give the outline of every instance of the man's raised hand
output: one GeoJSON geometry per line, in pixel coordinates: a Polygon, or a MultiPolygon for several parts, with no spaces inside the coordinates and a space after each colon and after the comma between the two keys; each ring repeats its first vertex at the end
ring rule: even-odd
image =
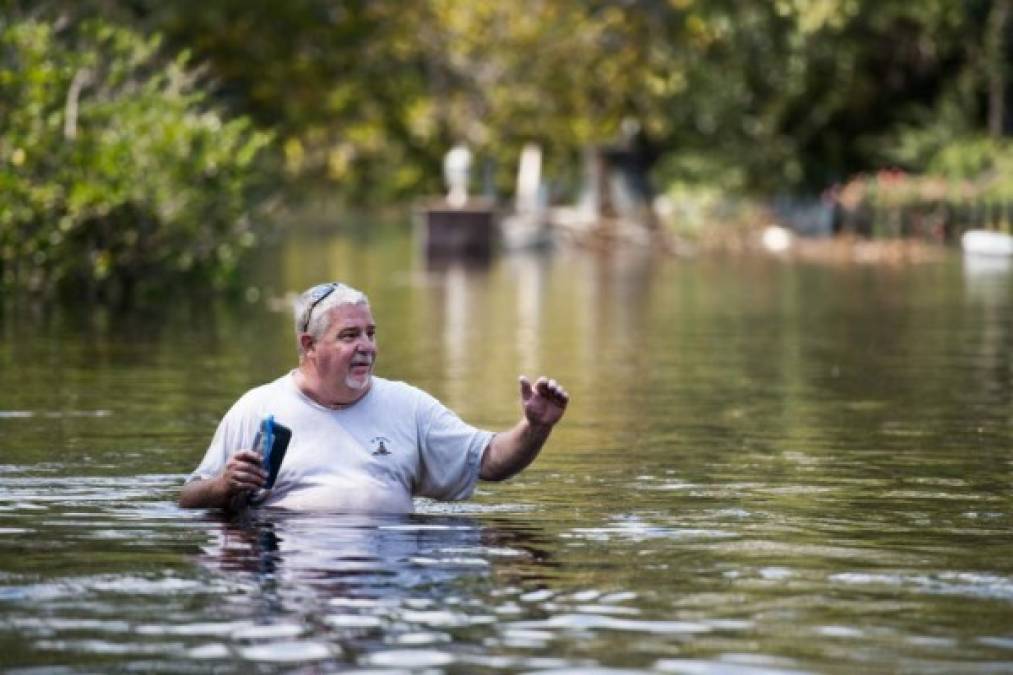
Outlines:
{"type": "Polygon", "coordinates": [[[533,385],[523,374],[519,379],[522,404],[525,417],[532,426],[539,427],[551,427],[562,417],[569,402],[569,393],[554,380],[543,376],[538,378],[533,385]]]}

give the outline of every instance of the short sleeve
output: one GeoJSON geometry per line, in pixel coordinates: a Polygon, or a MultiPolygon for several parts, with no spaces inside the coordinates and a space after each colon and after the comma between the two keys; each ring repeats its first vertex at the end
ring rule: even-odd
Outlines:
{"type": "Polygon", "coordinates": [[[459,500],[471,497],[478,479],[482,456],[493,436],[492,432],[481,430],[466,424],[454,413],[428,394],[424,394],[419,413],[420,423],[419,446],[422,468],[420,480],[415,492],[417,496],[446,500],[459,500]]]}
{"type": "Polygon", "coordinates": [[[248,415],[243,412],[249,407],[243,399],[239,399],[221,420],[209,446],[201,462],[194,472],[187,477],[186,484],[195,480],[213,478],[221,474],[229,457],[238,450],[252,446],[258,423],[255,415],[248,415]]]}

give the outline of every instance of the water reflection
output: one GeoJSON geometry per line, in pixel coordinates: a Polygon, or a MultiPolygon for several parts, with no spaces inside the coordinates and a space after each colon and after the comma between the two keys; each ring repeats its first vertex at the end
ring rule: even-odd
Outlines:
{"type": "Polygon", "coordinates": [[[310,589],[317,600],[363,598],[403,597],[423,589],[435,590],[439,601],[449,584],[461,582],[463,577],[487,575],[495,560],[507,559],[514,571],[498,570],[503,578],[514,583],[526,575],[518,565],[551,565],[549,553],[537,545],[538,533],[534,529],[503,522],[485,524],[464,516],[379,516],[250,512],[240,519],[216,519],[208,522],[212,541],[203,547],[199,560],[206,568],[227,573],[242,572],[252,575],[269,606],[278,611],[299,611],[299,605],[285,606],[279,588],[298,599],[310,589]]]}
{"type": "Polygon", "coordinates": [[[484,518],[438,513],[444,506],[423,501],[419,507],[436,513],[378,517],[253,511],[238,519],[215,512],[185,512],[156,497],[179,486],[177,476],[154,476],[125,480],[96,478],[46,479],[23,476],[18,467],[9,467],[9,475],[0,477],[0,535],[7,540],[0,576],[0,639],[19,634],[19,646],[8,654],[7,664],[27,665],[36,654],[52,665],[64,655],[80,664],[111,657],[128,660],[132,668],[161,670],[175,659],[303,664],[324,662],[418,669],[459,661],[458,650],[445,649],[451,642],[472,639],[472,631],[491,631],[501,611],[516,612],[516,605],[508,598],[502,607],[483,601],[503,589],[527,588],[542,583],[555,567],[546,536],[538,527],[501,517],[484,518]],[[13,556],[11,537],[18,537],[19,556],[13,556]],[[195,570],[178,556],[185,551],[195,570]]]}
{"type": "Polygon", "coordinates": [[[634,350],[642,346],[644,323],[647,319],[653,287],[650,282],[656,261],[651,250],[639,247],[605,252],[599,255],[584,257],[576,261],[582,278],[579,287],[583,295],[581,303],[581,334],[590,339],[584,350],[591,355],[604,350],[634,350]]]}
{"type": "Polygon", "coordinates": [[[516,373],[543,367],[568,385],[575,403],[538,462],[511,482],[480,485],[473,500],[460,504],[421,504],[417,515],[382,519],[269,513],[243,521],[175,508],[179,485],[202,453],[218,419],[238,393],[291,367],[290,321],[269,305],[166,307],[162,318],[109,321],[84,329],[65,318],[4,320],[0,333],[0,645],[4,668],[46,668],[71,672],[214,670],[326,672],[355,668],[456,673],[549,671],[590,673],[1007,672],[1013,655],[1013,566],[1010,435],[1013,394],[1013,273],[1006,267],[981,269],[959,258],[911,268],[833,267],[753,260],[674,262],[577,255],[499,258],[482,269],[413,269],[408,246],[382,238],[335,245],[319,238],[287,242],[293,250],[270,259],[282,281],[263,282],[265,299],[333,276],[368,290],[383,326],[381,374],[421,385],[476,424],[498,429],[517,420],[516,373]]]}
{"type": "Polygon", "coordinates": [[[473,296],[476,283],[469,283],[469,270],[461,266],[452,266],[442,275],[443,335],[448,401],[460,401],[466,397],[465,384],[463,374],[469,362],[467,349],[469,332],[476,317],[473,296]]]}
{"type": "Polygon", "coordinates": [[[1013,272],[1013,256],[1007,256],[964,254],[963,259],[963,270],[965,285],[969,297],[994,304],[1001,304],[1007,300],[1011,289],[1010,285],[1013,272]]]}
{"type": "MultiPolygon", "coordinates": [[[[978,335],[976,360],[980,368],[988,372],[985,384],[1008,403],[1013,403],[1013,358],[1009,348],[1013,341],[1013,319],[1010,315],[1010,302],[1013,297],[1013,256],[964,254],[963,259],[963,274],[965,293],[969,304],[968,321],[973,322],[978,335]]],[[[1012,410],[1006,423],[1013,422],[1012,410]]]]}
{"type": "Polygon", "coordinates": [[[475,590],[495,584],[524,584],[552,565],[548,551],[539,545],[540,534],[535,529],[502,521],[492,524],[461,516],[371,516],[331,514],[270,513],[251,513],[239,519],[213,518],[207,523],[211,539],[198,556],[199,563],[212,574],[221,575],[244,588],[240,598],[231,599],[233,610],[242,605],[247,623],[230,633],[233,645],[219,645],[227,651],[237,647],[243,659],[274,661],[329,659],[344,653],[364,653],[363,665],[414,668],[444,666],[456,660],[452,654],[436,647],[452,642],[454,634],[497,623],[495,609],[475,600],[475,590]]]}
{"type": "Polygon", "coordinates": [[[508,261],[508,267],[516,289],[515,305],[516,309],[516,350],[518,357],[519,371],[525,373],[542,373],[541,351],[544,347],[543,343],[545,302],[550,265],[550,261],[544,251],[529,251],[516,253],[508,261]]]}

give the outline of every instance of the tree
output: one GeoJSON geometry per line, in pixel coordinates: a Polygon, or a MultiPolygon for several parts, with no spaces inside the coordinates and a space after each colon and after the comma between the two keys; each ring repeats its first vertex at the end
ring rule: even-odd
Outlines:
{"type": "Polygon", "coordinates": [[[16,18],[0,25],[0,286],[49,293],[62,291],[97,298],[128,300],[138,293],[189,277],[223,285],[232,278],[243,251],[253,244],[255,236],[248,218],[250,177],[256,155],[268,143],[268,135],[254,130],[246,119],[227,120],[207,106],[183,55],[164,62],[158,53],[159,41],[97,19],[60,29],[52,23],[16,18]]]}
{"type": "Polygon", "coordinates": [[[215,99],[277,132],[290,175],[324,177],[352,198],[394,199],[439,190],[441,156],[455,141],[467,140],[481,157],[496,160],[502,187],[509,187],[520,146],[533,139],[543,145],[550,174],[575,173],[583,145],[614,139],[623,118],[634,117],[669,158],[659,166],[666,179],[694,178],[757,191],[817,189],[855,172],[890,164],[922,169],[950,138],[980,133],[1003,117],[1009,55],[1006,31],[1009,0],[912,0],[902,3],[867,0],[773,0],[756,4],[725,0],[518,0],[509,4],[487,0],[353,0],[336,4],[319,0],[220,0],[214,3],[92,0],[41,0],[54,11],[77,17],[97,8],[145,31],[164,33],[174,49],[189,48],[213,77],[215,99]]]}

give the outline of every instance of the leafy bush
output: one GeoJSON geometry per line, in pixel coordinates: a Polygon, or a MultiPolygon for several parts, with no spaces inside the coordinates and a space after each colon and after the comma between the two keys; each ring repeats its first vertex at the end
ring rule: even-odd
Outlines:
{"type": "Polygon", "coordinates": [[[956,240],[960,233],[971,228],[994,228],[1008,231],[1013,224],[1013,147],[1008,141],[981,136],[967,136],[951,140],[935,149],[925,162],[928,173],[912,174],[896,169],[858,175],[832,191],[840,210],[843,228],[874,236],[925,235],[944,240],[956,240]]]}
{"type": "Polygon", "coordinates": [[[233,279],[243,252],[254,244],[255,236],[248,215],[255,157],[270,139],[244,119],[227,120],[207,106],[184,54],[167,61],[159,57],[159,41],[97,19],[63,31],[47,23],[25,19],[0,22],[0,288],[47,293],[67,291],[99,299],[123,299],[188,278],[221,287],[233,279]]]}
{"type": "Polygon", "coordinates": [[[973,181],[975,196],[986,199],[1013,201],[1013,144],[1007,140],[979,136],[954,140],[943,147],[931,158],[928,167],[929,172],[939,174],[951,179],[963,179],[973,181]]]}

